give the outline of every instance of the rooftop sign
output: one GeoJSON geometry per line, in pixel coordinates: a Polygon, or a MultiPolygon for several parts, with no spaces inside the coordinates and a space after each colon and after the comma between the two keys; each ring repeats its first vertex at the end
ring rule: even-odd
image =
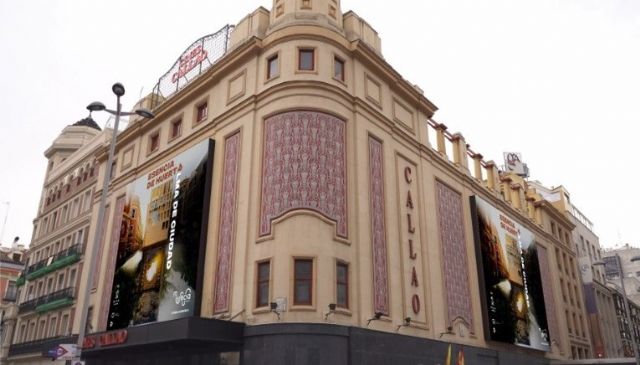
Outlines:
{"type": "Polygon", "coordinates": [[[204,36],[192,43],[180,56],[169,70],[160,78],[153,91],[154,97],[152,104],[154,108],[162,102],[169,98],[207,70],[223,56],[226,54],[230,34],[233,29],[232,25],[227,25],[215,33],[204,36]]]}

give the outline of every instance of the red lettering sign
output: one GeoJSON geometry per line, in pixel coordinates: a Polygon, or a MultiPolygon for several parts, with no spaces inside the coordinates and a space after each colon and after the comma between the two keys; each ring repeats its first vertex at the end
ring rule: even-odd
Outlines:
{"type": "Polygon", "coordinates": [[[175,83],[177,82],[179,78],[184,76],[206,59],[208,55],[207,51],[203,49],[201,45],[196,47],[190,52],[185,53],[180,59],[180,62],[178,71],[172,75],[172,82],[175,83]]]}
{"type": "Polygon", "coordinates": [[[412,308],[414,313],[417,314],[420,312],[421,307],[420,300],[417,294],[414,294],[412,298],[412,308]]]}
{"type": "Polygon", "coordinates": [[[84,338],[82,348],[85,349],[90,349],[95,348],[98,344],[102,347],[106,347],[126,343],[128,336],[127,330],[119,330],[92,336],[88,336],[84,338]]]}

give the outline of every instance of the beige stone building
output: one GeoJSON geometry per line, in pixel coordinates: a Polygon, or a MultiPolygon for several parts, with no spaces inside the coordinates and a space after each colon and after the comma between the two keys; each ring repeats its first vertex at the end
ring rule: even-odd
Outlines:
{"type": "Polygon", "coordinates": [[[106,136],[92,119],[88,117],[65,128],[45,152],[48,163],[39,207],[34,222],[33,234],[17,293],[17,315],[8,353],[7,364],[51,364],[51,359],[45,356],[48,350],[57,348],[58,344],[74,343],[77,339],[77,330],[74,330],[80,278],[91,219],[93,203],[93,196],[98,170],[94,154],[104,146],[106,136]]]}
{"type": "MultiPolygon", "coordinates": [[[[96,145],[97,180],[111,173],[106,222],[96,222],[96,214],[86,213],[89,237],[101,223],[106,240],[88,245],[86,255],[99,251],[94,291],[73,305],[90,302],[89,326],[96,331],[84,341],[83,357],[89,364],[132,363],[355,364],[444,362],[448,350],[474,364],[545,363],[552,359],[585,358],[592,355],[576,255],[570,239],[574,223],[518,176],[500,173],[495,163],[472,151],[461,133],[452,133],[433,119],[437,108],[418,87],[407,81],[382,57],[381,39],[372,26],[353,12],[342,13],[340,0],[274,0],[271,11],[259,7],[235,25],[194,42],[141,105],[153,108],[154,119],[133,118],[117,138],[115,166],[105,166],[107,150],[103,144],[96,145]],[[169,230],[165,245],[144,250],[141,224],[157,213],[161,227],[169,230]],[[223,38],[223,51],[216,55],[209,42],[223,38]],[[153,187],[166,183],[172,188],[160,194],[153,187]]],[[[24,329],[16,344],[35,338],[29,327],[43,321],[39,315],[23,319],[24,329]]],[[[77,334],[83,319],[77,310],[67,328],[77,334]]],[[[49,214],[46,209],[35,220],[38,233],[49,214]]],[[[47,179],[46,189],[59,186],[58,175],[47,179]]],[[[37,235],[36,246],[56,241],[37,235]]],[[[87,285],[89,270],[83,270],[80,288],[87,285]]]]}
{"type": "Polygon", "coordinates": [[[0,345],[0,363],[4,363],[6,360],[14,331],[18,308],[16,303],[19,284],[23,281],[21,275],[24,268],[26,249],[24,245],[19,241],[19,237],[16,237],[10,246],[0,245],[0,345]]]}
{"type": "Polygon", "coordinates": [[[584,294],[584,301],[588,325],[590,331],[594,358],[616,358],[624,356],[612,290],[608,287],[604,267],[596,264],[602,261],[603,256],[598,237],[594,232],[592,223],[574,204],[571,200],[569,192],[562,186],[549,189],[536,182],[533,184],[539,192],[559,210],[565,213],[575,226],[572,232],[571,241],[576,253],[578,266],[582,281],[584,294]]]}

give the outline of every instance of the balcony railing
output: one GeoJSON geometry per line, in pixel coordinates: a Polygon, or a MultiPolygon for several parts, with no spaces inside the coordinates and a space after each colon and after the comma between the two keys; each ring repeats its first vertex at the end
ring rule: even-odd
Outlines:
{"type": "Polygon", "coordinates": [[[8,357],[32,353],[38,353],[45,357],[48,356],[47,352],[60,344],[72,344],[77,342],[77,335],[72,336],[57,336],[28,342],[13,344],[9,347],[8,357]]]}
{"type": "Polygon", "coordinates": [[[82,248],[82,244],[78,243],[54,255],[29,266],[25,271],[26,280],[32,280],[45,275],[51,272],[76,262],[80,259],[82,248]]]}
{"type": "Polygon", "coordinates": [[[46,312],[50,310],[70,305],[72,304],[75,297],[75,287],[69,287],[28,301],[24,302],[19,305],[19,312],[21,313],[34,310],[40,313],[46,312]]]}

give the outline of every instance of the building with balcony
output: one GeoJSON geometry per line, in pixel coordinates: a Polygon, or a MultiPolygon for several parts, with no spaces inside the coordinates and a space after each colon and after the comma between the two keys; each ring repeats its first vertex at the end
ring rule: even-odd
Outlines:
{"type": "MultiPolygon", "coordinates": [[[[634,357],[633,346],[633,340],[631,331],[634,331],[635,338],[640,340],[640,307],[632,301],[627,298],[630,312],[630,317],[626,315],[624,303],[624,296],[619,286],[616,285],[611,287],[612,295],[615,309],[617,325],[619,332],[618,336],[619,336],[621,342],[621,346],[619,350],[622,354],[621,357],[634,357]],[[629,318],[631,318],[631,323],[629,322],[629,318]]],[[[640,350],[640,346],[636,345],[639,352],[640,350]]]]}
{"type": "Polygon", "coordinates": [[[34,223],[33,235],[22,274],[18,283],[15,327],[8,353],[7,364],[28,364],[51,363],[51,358],[47,358],[49,350],[56,348],[58,344],[74,343],[78,339],[72,333],[77,305],[79,281],[91,218],[97,170],[94,153],[104,145],[106,136],[90,117],[65,127],[45,153],[48,163],[39,207],[34,223]]]}
{"type": "Polygon", "coordinates": [[[569,218],[575,227],[570,234],[570,242],[576,261],[569,257],[569,269],[574,270],[577,264],[582,285],[578,282],[578,286],[582,288],[585,307],[586,311],[587,327],[590,334],[592,349],[592,358],[615,358],[624,357],[616,313],[611,290],[607,285],[604,266],[596,264],[602,261],[602,250],[600,246],[598,236],[594,233],[593,224],[571,201],[570,194],[564,186],[548,188],[536,181],[531,183],[541,195],[555,207],[569,218]]]}
{"type": "Polygon", "coordinates": [[[13,361],[36,359],[35,350],[73,339],[85,319],[76,309],[61,326],[59,320],[68,310],[88,304],[87,327],[93,331],[83,341],[82,358],[92,365],[121,363],[123,358],[130,364],[384,364],[444,363],[449,350],[473,364],[547,364],[553,359],[588,358],[592,354],[575,251],[570,236],[575,224],[520,176],[500,172],[496,164],[471,149],[465,138],[433,119],[437,109],[420,88],[407,81],[382,57],[381,40],[374,28],[353,12],[342,13],[340,0],[274,0],[271,11],[260,7],[236,24],[194,41],[140,105],[153,108],[155,119],[133,118],[116,142],[116,163],[106,167],[107,148],[97,132],[89,146],[67,156],[72,162],[53,161],[61,172],[47,179],[23,291],[18,335],[11,348],[13,361]],[[97,222],[97,203],[84,210],[81,238],[103,227],[104,237],[98,242],[81,241],[80,260],[75,261],[71,243],[54,251],[42,251],[56,243],[48,226],[58,218],[51,215],[65,186],[63,174],[83,165],[90,161],[90,178],[110,177],[107,213],[103,222],[97,222]],[[48,279],[96,254],[97,265],[83,267],[79,282],[47,287],[48,279]],[[61,261],[70,262],[65,268],[52,266],[61,261]],[[88,285],[91,295],[80,295],[88,285]]]}
{"type": "Polygon", "coordinates": [[[19,242],[19,238],[16,237],[10,247],[0,245],[0,292],[2,296],[0,298],[0,363],[4,363],[6,359],[11,340],[15,326],[15,321],[17,313],[17,307],[16,303],[18,290],[18,284],[22,279],[20,276],[24,268],[24,264],[26,249],[24,245],[19,242]]]}

